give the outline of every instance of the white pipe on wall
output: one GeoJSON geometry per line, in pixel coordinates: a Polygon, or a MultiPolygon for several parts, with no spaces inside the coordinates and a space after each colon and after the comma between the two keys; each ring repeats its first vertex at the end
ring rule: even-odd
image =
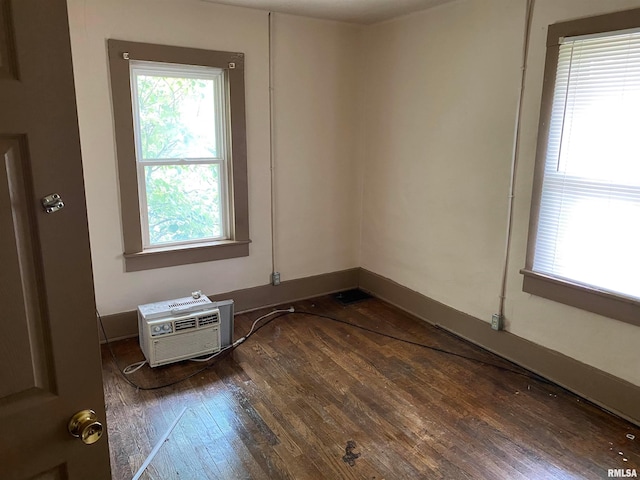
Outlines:
{"type": "Polygon", "coordinates": [[[513,219],[513,208],[515,193],[515,183],[518,163],[521,123],[521,113],[524,95],[526,69],[527,65],[530,35],[535,0],[527,0],[526,6],[522,55],[521,78],[519,89],[514,134],[508,202],[506,235],[505,250],[501,283],[501,289],[499,297],[499,305],[498,314],[502,320],[504,316],[507,282],[512,233],[513,219]]]}
{"type": "Polygon", "coordinates": [[[269,96],[269,136],[270,158],[270,205],[271,227],[271,252],[272,268],[271,273],[272,277],[271,280],[273,283],[273,276],[276,271],[275,224],[275,155],[274,132],[273,86],[273,68],[272,64],[273,50],[273,43],[272,39],[273,35],[273,15],[271,11],[268,14],[268,72],[269,78],[268,82],[269,96]]]}

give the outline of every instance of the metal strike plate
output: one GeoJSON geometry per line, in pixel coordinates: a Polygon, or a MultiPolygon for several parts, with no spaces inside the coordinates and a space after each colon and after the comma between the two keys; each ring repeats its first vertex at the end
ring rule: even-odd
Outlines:
{"type": "Polygon", "coordinates": [[[44,197],[41,201],[42,205],[46,213],[50,214],[55,212],[63,208],[64,208],[64,204],[61,199],[60,195],[56,193],[44,197]]]}

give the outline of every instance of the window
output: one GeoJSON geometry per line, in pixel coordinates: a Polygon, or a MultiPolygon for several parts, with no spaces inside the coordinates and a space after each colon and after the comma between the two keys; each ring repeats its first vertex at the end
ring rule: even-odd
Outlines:
{"type": "Polygon", "coordinates": [[[244,58],[242,54],[108,40],[115,131],[116,136],[126,271],[132,271],[243,256],[248,255],[248,198],[246,174],[246,145],[244,99],[244,58]]]}
{"type": "Polygon", "coordinates": [[[224,70],[208,67],[180,66],[151,62],[130,61],[130,65],[138,186],[140,196],[143,242],[144,248],[166,245],[175,245],[227,239],[228,228],[225,221],[228,217],[226,196],[227,186],[227,152],[225,136],[225,126],[228,116],[224,101],[224,70]]]}
{"type": "Polygon", "coordinates": [[[640,27],[640,10],[553,25],[549,29],[548,50],[544,89],[528,256],[524,286],[525,291],[640,325],[640,283],[636,277],[640,268],[640,133],[640,27]]]}

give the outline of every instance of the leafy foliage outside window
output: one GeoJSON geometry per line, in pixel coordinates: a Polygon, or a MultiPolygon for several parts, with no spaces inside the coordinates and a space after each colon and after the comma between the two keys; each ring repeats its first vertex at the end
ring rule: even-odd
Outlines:
{"type": "Polygon", "coordinates": [[[145,167],[145,177],[147,188],[147,203],[150,244],[159,244],[211,238],[219,238],[222,234],[219,183],[220,168],[216,163],[207,165],[168,165],[145,167]]]}
{"type": "Polygon", "coordinates": [[[143,167],[145,182],[149,245],[156,245],[224,237],[222,195],[222,168],[216,134],[217,109],[215,80],[207,78],[186,78],[141,72],[136,77],[139,130],[139,160],[143,167]]]}
{"type": "Polygon", "coordinates": [[[147,75],[137,75],[137,85],[139,110],[141,158],[145,160],[164,159],[206,158],[217,157],[216,138],[216,113],[214,97],[214,81],[210,79],[187,78],[147,75]]]}

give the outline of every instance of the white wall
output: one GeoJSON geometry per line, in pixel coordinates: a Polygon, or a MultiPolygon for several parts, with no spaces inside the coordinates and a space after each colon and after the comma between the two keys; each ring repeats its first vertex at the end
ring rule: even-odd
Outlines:
{"type": "Polygon", "coordinates": [[[359,42],[361,27],[287,15],[276,15],[273,21],[274,53],[273,57],[275,118],[274,122],[277,211],[276,268],[289,278],[297,278],[359,266],[360,191],[358,165],[358,99],[360,68],[359,42]]]}
{"type": "MultiPolygon", "coordinates": [[[[217,293],[267,284],[271,271],[270,169],[269,160],[268,19],[266,12],[224,6],[193,0],[68,0],[71,36],[97,304],[102,315],[132,310],[139,304],[187,294],[195,289],[217,293]],[[252,241],[249,257],[130,273],[124,273],[119,198],[106,47],[107,38],[191,47],[244,52],[246,56],[246,91],[250,232],[252,241]]],[[[349,124],[344,124],[357,114],[353,78],[341,71],[346,57],[356,45],[354,39],[360,27],[332,22],[314,21],[288,16],[275,16],[278,27],[274,56],[279,62],[279,72],[274,86],[279,98],[275,108],[279,131],[275,140],[279,151],[277,160],[276,251],[280,253],[279,269],[284,280],[350,268],[357,266],[358,230],[347,226],[359,223],[359,212],[352,204],[351,191],[358,187],[349,124]],[[314,88],[310,89],[299,83],[296,76],[306,71],[314,88]],[[296,135],[291,135],[287,129],[295,127],[296,135]]]]}
{"type": "MultiPolygon", "coordinates": [[[[487,321],[497,311],[504,245],[509,174],[519,75],[525,0],[459,0],[430,10],[366,28],[285,15],[274,15],[274,85],[275,131],[276,267],[286,280],[359,266],[369,269],[454,308],[487,321]]],[[[102,314],[127,311],[144,302],[185,294],[197,288],[214,294],[268,283],[271,268],[268,61],[267,13],[188,0],[68,0],[97,302],[102,314]],[[251,252],[250,257],[124,274],[119,198],[105,40],[111,38],[245,52],[246,80],[251,252]]],[[[507,329],[520,336],[640,385],[640,328],[522,293],[519,269],[524,265],[547,24],[640,5],[640,0],[536,0],[523,113],[521,154],[516,186],[515,219],[506,304],[507,329]]]]}
{"type": "MultiPolygon", "coordinates": [[[[487,321],[497,311],[505,236],[507,199],[526,0],[462,0],[372,27],[365,31],[366,58],[365,171],[361,260],[362,266],[461,311],[487,321]]],[[[506,305],[507,330],[513,333],[629,381],[640,386],[640,328],[523,293],[520,269],[524,268],[545,50],[546,28],[550,23],[640,6],[639,0],[536,0],[522,119],[522,144],[516,185],[515,216],[506,305]]]]}
{"type": "Polygon", "coordinates": [[[496,310],[501,274],[500,259],[504,250],[504,226],[518,83],[522,5],[511,0],[475,0],[449,4],[372,27],[366,31],[366,133],[364,203],[362,243],[362,266],[448,305],[488,320],[496,310]]]}

